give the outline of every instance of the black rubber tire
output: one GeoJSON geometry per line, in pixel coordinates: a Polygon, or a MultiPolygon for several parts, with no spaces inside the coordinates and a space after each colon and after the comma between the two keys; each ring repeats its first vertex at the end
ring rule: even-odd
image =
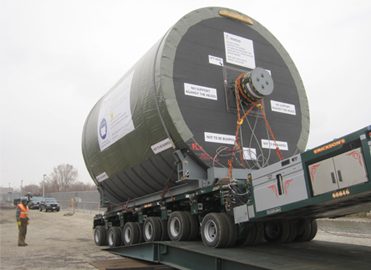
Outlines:
{"type": "Polygon", "coordinates": [[[161,219],[158,217],[148,217],[145,221],[143,225],[143,238],[145,242],[160,241],[162,232],[161,229],[161,219]]]}
{"type": "Polygon", "coordinates": [[[205,246],[216,248],[221,248],[226,247],[229,240],[229,228],[228,224],[226,220],[221,213],[209,213],[203,218],[201,226],[201,235],[202,241],[205,246]]]}
{"type": "Polygon", "coordinates": [[[168,220],[167,229],[170,240],[175,241],[184,241],[188,239],[190,234],[191,226],[189,217],[187,213],[188,212],[180,211],[176,211],[172,213],[171,214],[168,220]]]}
{"type": "Polygon", "coordinates": [[[140,222],[135,222],[136,225],[139,231],[139,238],[138,242],[139,241],[138,243],[140,243],[144,242],[143,233],[143,224],[138,223],[140,222]]]}
{"type": "Polygon", "coordinates": [[[303,219],[298,221],[297,226],[298,233],[296,239],[294,240],[301,242],[310,241],[314,238],[316,234],[318,229],[316,220],[303,219]]]}
{"type": "Polygon", "coordinates": [[[238,234],[237,245],[245,246],[252,245],[254,242],[256,235],[256,228],[255,223],[242,223],[238,224],[238,234]]]}
{"type": "Polygon", "coordinates": [[[284,220],[279,220],[275,221],[270,221],[264,224],[264,235],[266,240],[270,242],[286,242],[288,239],[290,235],[290,226],[288,221],[284,220]]]}
{"type": "Polygon", "coordinates": [[[296,220],[290,220],[289,223],[289,234],[286,240],[284,241],[287,243],[293,242],[297,238],[298,232],[298,224],[297,226],[298,221],[296,220]]]}
{"type": "Polygon", "coordinates": [[[260,222],[256,223],[256,236],[255,240],[254,245],[257,245],[265,242],[264,229],[264,223],[260,222]]]}
{"type": "Polygon", "coordinates": [[[312,220],[311,223],[311,233],[308,240],[306,241],[310,241],[313,240],[316,235],[318,231],[318,227],[317,222],[316,220],[312,220]]]}
{"type": "Polygon", "coordinates": [[[198,219],[196,215],[192,215],[192,214],[188,212],[184,212],[188,218],[190,226],[190,231],[187,239],[185,240],[193,241],[197,239],[199,235],[199,229],[200,231],[198,219]]]}
{"type": "Polygon", "coordinates": [[[124,226],[122,230],[121,237],[122,238],[121,241],[122,241],[124,245],[128,246],[139,243],[140,241],[141,236],[141,232],[139,228],[139,224],[138,224],[135,222],[127,222],[124,226]]]}
{"type": "Polygon", "coordinates": [[[237,239],[238,234],[237,236],[238,231],[237,230],[237,226],[235,225],[233,217],[229,215],[226,213],[221,213],[221,215],[226,221],[228,225],[229,237],[225,247],[232,247],[236,245],[237,239]]]}
{"type": "Polygon", "coordinates": [[[121,246],[121,231],[120,227],[116,226],[112,226],[114,227],[109,228],[107,232],[107,240],[109,247],[114,247],[121,246]]]}
{"type": "Polygon", "coordinates": [[[168,220],[165,220],[161,219],[161,241],[167,241],[171,238],[169,238],[167,228],[167,224],[168,220]]]}
{"type": "Polygon", "coordinates": [[[103,246],[107,245],[106,230],[104,226],[96,226],[94,229],[94,241],[97,246],[103,246]]]}

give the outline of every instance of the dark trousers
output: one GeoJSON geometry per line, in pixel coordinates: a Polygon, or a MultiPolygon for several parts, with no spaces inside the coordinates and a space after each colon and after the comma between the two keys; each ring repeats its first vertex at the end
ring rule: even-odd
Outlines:
{"type": "Polygon", "coordinates": [[[27,219],[20,219],[21,225],[19,226],[19,230],[18,245],[23,245],[25,244],[25,240],[27,231],[27,219]]]}

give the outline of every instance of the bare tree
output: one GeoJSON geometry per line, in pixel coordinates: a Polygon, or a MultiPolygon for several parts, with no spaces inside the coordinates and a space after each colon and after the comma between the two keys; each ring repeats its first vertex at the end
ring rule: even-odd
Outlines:
{"type": "Polygon", "coordinates": [[[29,184],[31,185],[27,185],[23,187],[23,192],[24,194],[31,193],[33,195],[39,195],[41,194],[41,190],[40,186],[33,184],[29,184]]]}
{"type": "Polygon", "coordinates": [[[53,169],[53,171],[50,176],[48,182],[48,187],[49,185],[51,189],[53,189],[57,191],[64,191],[68,190],[69,186],[71,185],[77,180],[78,176],[78,171],[72,165],[68,164],[61,164],[59,165],[53,169]]]}
{"type": "Polygon", "coordinates": [[[84,183],[79,181],[76,182],[69,186],[69,191],[85,191],[96,190],[96,186],[93,184],[84,183]]]}

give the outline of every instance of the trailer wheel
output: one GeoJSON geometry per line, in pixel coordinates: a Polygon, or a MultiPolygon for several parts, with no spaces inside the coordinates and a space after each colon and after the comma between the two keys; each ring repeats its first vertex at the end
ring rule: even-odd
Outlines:
{"type": "Polygon", "coordinates": [[[168,234],[169,238],[173,241],[182,241],[187,240],[190,234],[191,226],[189,216],[188,218],[187,212],[180,211],[176,211],[172,213],[171,213],[170,217],[169,217],[167,226],[168,234]]]}
{"type": "Polygon", "coordinates": [[[167,227],[167,222],[169,221],[161,219],[161,241],[165,241],[169,240],[169,237],[167,227]]]}
{"type": "Polygon", "coordinates": [[[307,241],[311,241],[315,236],[317,232],[318,228],[316,220],[307,220],[303,219],[305,220],[299,220],[299,222],[297,224],[297,228],[298,232],[297,236],[295,240],[301,242],[307,241]]]}
{"type": "Polygon", "coordinates": [[[113,247],[120,246],[121,244],[121,231],[119,227],[115,226],[114,226],[110,228],[107,233],[108,243],[109,247],[113,247]]]}
{"type": "Polygon", "coordinates": [[[226,246],[228,242],[229,234],[229,227],[226,219],[219,213],[209,213],[203,218],[201,228],[201,235],[204,245],[215,248],[221,248],[226,246]]]}
{"type": "Polygon", "coordinates": [[[196,215],[192,215],[192,214],[188,212],[184,212],[188,218],[190,226],[190,229],[189,236],[186,240],[192,241],[197,239],[197,238],[199,234],[199,224],[198,219],[196,215]]]}
{"type": "Polygon", "coordinates": [[[298,224],[297,226],[298,221],[296,220],[291,220],[289,223],[289,234],[286,240],[284,241],[288,243],[291,242],[295,241],[296,238],[298,234],[298,224]]]}
{"type": "Polygon", "coordinates": [[[124,244],[125,245],[131,245],[136,244],[140,242],[140,234],[141,232],[139,228],[139,224],[138,224],[134,222],[127,222],[124,226],[123,230],[122,231],[122,241],[124,244]]]}
{"type": "Polygon", "coordinates": [[[143,227],[143,237],[145,242],[157,241],[161,240],[161,221],[159,217],[148,217],[145,221],[143,227]]]}
{"type": "Polygon", "coordinates": [[[266,223],[264,227],[264,234],[267,241],[272,242],[286,242],[290,235],[290,226],[288,221],[284,220],[281,220],[277,221],[271,221],[266,223]]]}
{"type": "Polygon", "coordinates": [[[106,230],[104,226],[96,226],[94,230],[94,241],[97,246],[102,246],[106,245],[107,241],[106,236],[106,230]]]}
{"type": "Polygon", "coordinates": [[[140,222],[135,222],[136,227],[137,226],[139,233],[139,238],[138,243],[140,243],[144,241],[143,234],[143,224],[138,223],[140,222]]]}
{"type": "Polygon", "coordinates": [[[248,245],[252,245],[254,242],[256,234],[256,228],[255,223],[240,223],[242,224],[238,224],[238,236],[237,245],[247,246],[248,245]]]}
{"type": "Polygon", "coordinates": [[[221,213],[221,216],[226,220],[228,227],[229,233],[229,237],[228,241],[226,245],[226,247],[233,247],[235,244],[236,246],[237,236],[237,228],[234,222],[233,217],[232,217],[226,213],[221,213]]]}
{"type": "Polygon", "coordinates": [[[312,220],[311,223],[311,233],[309,239],[306,241],[310,241],[316,236],[318,229],[317,221],[316,220],[312,220]]]}
{"type": "Polygon", "coordinates": [[[239,225],[239,228],[238,245],[247,246],[251,246],[263,243],[264,241],[264,224],[259,222],[260,223],[251,223],[243,224],[239,225]]]}
{"type": "Polygon", "coordinates": [[[264,224],[265,223],[259,222],[257,223],[256,224],[257,230],[255,242],[254,244],[256,245],[265,242],[264,224]]]}

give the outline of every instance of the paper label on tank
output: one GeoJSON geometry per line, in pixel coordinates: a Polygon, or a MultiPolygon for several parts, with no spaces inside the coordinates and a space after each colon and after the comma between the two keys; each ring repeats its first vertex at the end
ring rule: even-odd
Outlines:
{"type": "Polygon", "coordinates": [[[280,102],[272,100],[271,101],[271,110],[277,112],[293,115],[296,115],[296,110],[295,105],[287,103],[280,102]]]}
{"type": "Polygon", "coordinates": [[[224,65],[223,58],[215,57],[217,56],[208,55],[209,63],[212,64],[220,66],[223,66],[224,65]]]}
{"type": "Polygon", "coordinates": [[[276,143],[280,150],[288,150],[288,143],[283,141],[276,141],[263,139],[261,140],[262,146],[263,148],[268,149],[276,149],[276,143]]]}
{"type": "Polygon", "coordinates": [[[221,134],[216,133],[204,132],[205,143],[206,142],[219,143],[223,144],[227,144],[234,145],[235,140],[235,136],[231,135],[221,134]]]}
{"type": "Polygon", "coordinates": [[[174,146],[173,142],[168,138],[165,139],[151,146],[152,151],[156,154],[157,154],[166,150],[170,148],[173,148],[174,146]]]}
{"type": "Polygon", "coordinates": [[[98,139],[100,150],[102,151],[110,146],[129,133],[134,130],[134,124],[132,118],[130,103],[131,86],[134,70],[123,79],[119,83],[114,90],[107,94],[102,101],[99,114],[97,126],[98,126],[98,139]]]}
{"type": "Polygon", "coordinates": [[[184,83],[184,91],[185,95],[192,96],[200,98],[210,99],[213,100],[217,100],[217,89],[208,87],[202,86],[186,83],[184,83]]]}
{"type": "Polygon", "coordinates": [[[239,36],[224,32],[224,38],[226,57],[226,62],[237,65],[245,67],[250,69],[254,69],[256,67],[255,62],[255,57],[254,52],[253,41],[249,39],[245,38],[239,36]]]}
{"type": "Polygon", "coordinates": [[[109,178],[107,174],[105,173],[107,172],[104,172],[96,176],[96,180],[99,182],[101,182],[109,178]]]}
{"type": "Polygon", "coordinates": [[[245,147],[243,149],[243,158],[246,160],[257,160],[256,151],[257,150],[253,148],[249,148],[245,147]]]}

